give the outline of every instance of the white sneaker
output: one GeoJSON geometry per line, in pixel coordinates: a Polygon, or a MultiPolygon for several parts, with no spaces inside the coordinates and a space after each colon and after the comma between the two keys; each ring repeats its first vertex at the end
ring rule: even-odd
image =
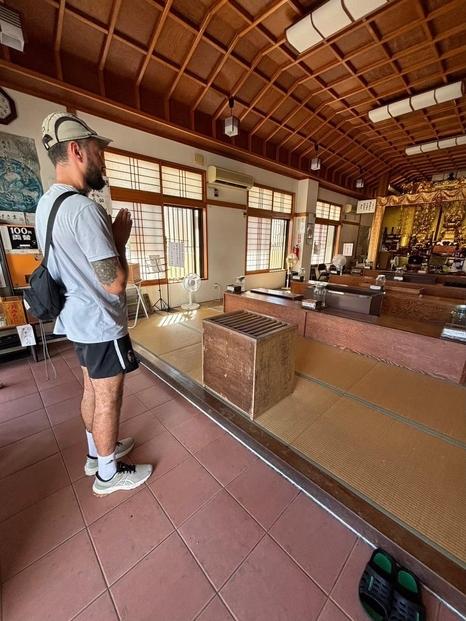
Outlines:
{"type": "MultiPolygon", "coordinates": [[[[121,459],[129,453],[134,447],[134,439],[130,437],[121,440],[116,443],[115,460],[117,461],[121,459]]],[[[86,462],[84,467],[84,471],[87,476],[93,476],[97,474],[98,470],[98,462],[97,458],[87,456],[86,462]]]]}
{"type": "Polygon", "coordinates": [[[117,491],[128,491],[140,486],[149,478],[152,473],[153,469],[152,465],[144,464],[132,465],[118,462],[116,474],[108,481],[102,480],[97,473],[93,485],[93,492],[97,495],[107,495],[117,491]]]}

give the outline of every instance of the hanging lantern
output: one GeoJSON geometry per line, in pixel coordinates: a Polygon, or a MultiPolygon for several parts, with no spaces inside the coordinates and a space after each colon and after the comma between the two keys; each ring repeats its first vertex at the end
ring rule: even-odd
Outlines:
{"type": "Polygon", "coordinates": [[[239,133],[239,119],[233,115],[233,109],[235,101],[233,97],[229,98],[230,116],[226,117],[224,121],[224,133],[229,137],[236,137],[239,133]]]}
{"type": "Polygon", "coordinates": [[[315,151],[315,156],[311,161],[311,169],[312,171],[316,171],[320,170],[321,166],[321,161],[319,157],[318,156],[318,144],[316,144],[315,151]]]}

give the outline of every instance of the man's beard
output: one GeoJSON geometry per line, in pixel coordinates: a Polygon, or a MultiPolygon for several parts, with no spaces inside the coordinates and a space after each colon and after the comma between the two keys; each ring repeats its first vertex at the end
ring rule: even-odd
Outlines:
{"type": "Polygon", "coordinates": [[[98,191],[103,189],[105,185],[105,181],[102,175],[101,170],[98,166],[94,165],[90,165],[86,172],[85,181],[86,185],[89,190],[96,190],[98,191]]]}

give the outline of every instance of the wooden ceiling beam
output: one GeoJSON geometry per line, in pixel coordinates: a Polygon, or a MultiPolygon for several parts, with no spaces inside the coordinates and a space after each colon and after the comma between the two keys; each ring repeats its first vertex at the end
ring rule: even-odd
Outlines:
{"type": "Polygon", "coordinates": [[[165,5],[161,14],[154,27],[149,46],[144,59],[139,70],[136,80],[136,89],[139,91],[140,86],[147,68],[151,59],[161,33],[164,25],[169,15],[173,0],[166,0],[165,5]]]}
{"type": "Polygon", "coordinates": [[[249,32],[259,25],[261,21],[269,17],[282,6],[287,3],[288,0],[275,0],[267,9],[262,12],[250,23],[240,31],[236,33],[218,65],[214,69],[208,79],[206,87],[201,92],[191,107],[191,111],[195,111],[218,75],[229,58],[239,40],[249,32]]]}
{"type": "Polygon", "coordinates": [[[187,55],[184,60],[176,77],[166,94],[165,99],[169,100],[172,96],[191,59],[203,37],[206,30],[212,18],[229,0],[217,0],[217,2],[206,12],[194,41],[187,55]]]}
{"type": "Polygon", "coordinates": [[[56,67],[56,71],[59,79],[63,79],[63,74],[60,51],[63,31],[63,27],[65,8],[65,4],[66,0],[60,0],[59,3],[57,13],[57,19],[55,28],[54,47],[54,54],[56,67]]]}
{"type": "Polygon", "coordinates": [[[110,21],[106,35],[104,43],[100,56],[98,68],[99,72],[103,72],[105,66],[111,43],[116,24],[121,6],[122,0],[113,0],[110,21]]]}

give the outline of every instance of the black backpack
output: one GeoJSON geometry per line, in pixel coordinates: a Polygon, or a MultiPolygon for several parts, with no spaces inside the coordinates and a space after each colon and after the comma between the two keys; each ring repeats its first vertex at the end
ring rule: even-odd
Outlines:
{"type": "Polygon", "coordinates": [[[78,192],[69,191],[60,195],[55,201],[50,212],[48,219],[43,259],[40,266],[33,273],[29,281],[30,288],[24,291],[24,296],[27,308],[36,318],[42,321],[50,321],[57,318],[64,306],[65,302],[65,288],[59,284],[53,279],[48,270],[47,265],[49,250],[52,240],[52,232],[56,216],[59,208],[63,201],[70,196],[78,192]]]}

